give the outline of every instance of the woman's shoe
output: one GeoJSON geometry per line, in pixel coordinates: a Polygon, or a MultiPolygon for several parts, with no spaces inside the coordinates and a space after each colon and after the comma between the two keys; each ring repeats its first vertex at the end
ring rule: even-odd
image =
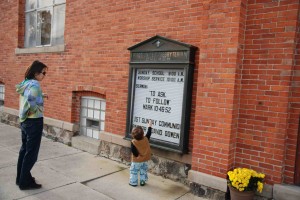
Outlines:
{"type": "MultiPolygon", "coordinates": [[[[19,185],[19,180],[16,179],[16,185],[19,185]]],[[[35,178],[33,177],[32,176],[32,181],[35,182],[35,178]]]]}
{"type": "Polygon", "coordinates": [[[21,186],[19,185],[20,190],[30,190],[35,189],[39,189],[43,186],[40,184],[36,184],[38,183],[34,182],[30,184],[25,186],[21,186]]]}

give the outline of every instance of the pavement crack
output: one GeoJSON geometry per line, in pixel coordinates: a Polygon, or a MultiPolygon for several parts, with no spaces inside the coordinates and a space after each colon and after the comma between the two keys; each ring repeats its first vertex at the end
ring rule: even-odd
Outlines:
{"type": "Polygon", "coordinates": [[[65,154],[60,156],[52,157],[47,158],[38,160],[37,162],[47,161],[48,160],[60,158],[64,157],[78,154],[83,153],[81,152],[74,152],[76,153],[65,154]]]}
{"type": "Polygon", "coordinates": [[[129,169],[127,168],[123,168],[125,169],[121,169],[107,174],[97,177],[84,181],[80,182],[82,184],[86,185],[87,183],[95,180],[98,179],[111,175],[115,173],[117,173],[124,170],[129,169]]]}
{"type": "Polygon", "coordinates": [[[191,192],[189,191],[183,194],[174,200],[178,200],[182,197],[188,194],[189,193],[191,192]]]}
{"type": "Polygon", "coordinates": [[[76,180],[75,182],[67,183],[67,184],[56,187],[46,190],[45,190],[31,194],[31,195],[24,196],[20,198],[16,198],[15,200],[22,199],[32,196],[36,196],[35,195],[43,193],[54,190],[55,189],[63,187],[76,183],[76,180]]]}

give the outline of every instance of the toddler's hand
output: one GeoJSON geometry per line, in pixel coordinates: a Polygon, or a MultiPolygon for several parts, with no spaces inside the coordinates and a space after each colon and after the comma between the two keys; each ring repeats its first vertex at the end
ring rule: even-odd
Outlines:
{"type": "Polygon", "coordinates": [[[150,120],[148,120],[148,127],[152,127],[152,121],[150,120]]]}

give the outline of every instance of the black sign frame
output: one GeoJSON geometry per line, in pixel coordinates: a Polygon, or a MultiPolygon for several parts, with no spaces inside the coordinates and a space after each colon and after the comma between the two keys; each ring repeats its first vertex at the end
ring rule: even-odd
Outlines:
{"type": "Polygon", "coordinates": [[[151,146],[179,153],[187,153],[188,151],[189,135],[190,121],[192,94],[194,65],[196,47],[166,38],[157,35],[143,42],[142,42],[127,49],[131,51],[129,72],[128,93],[127,119],[125,139],[131,140],[131,133],[133,121],[133,115],[135,91],[135,85],[137,74],[137,69],[183,69],[184,73],[184,80],[182,101],[180,133],[180,138],[179,145],[164,141],[151,138],[150,141],[151,146]]]}

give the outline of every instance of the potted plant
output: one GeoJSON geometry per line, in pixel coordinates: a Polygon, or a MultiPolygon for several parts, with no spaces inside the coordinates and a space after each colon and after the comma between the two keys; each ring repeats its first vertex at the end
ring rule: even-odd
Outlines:
{"type": "Polygon", "coordinates": [[[251,169],[245,168],[237,168],[231,171],[228,171],[228,178],[229,176],[228,184],[230,191],[231,200],[252,200],[256,191],[260,192],[261,193],[263,189],[263,181],[265,177],[265,174],[256,172],[256,171],[251,169]]]}

